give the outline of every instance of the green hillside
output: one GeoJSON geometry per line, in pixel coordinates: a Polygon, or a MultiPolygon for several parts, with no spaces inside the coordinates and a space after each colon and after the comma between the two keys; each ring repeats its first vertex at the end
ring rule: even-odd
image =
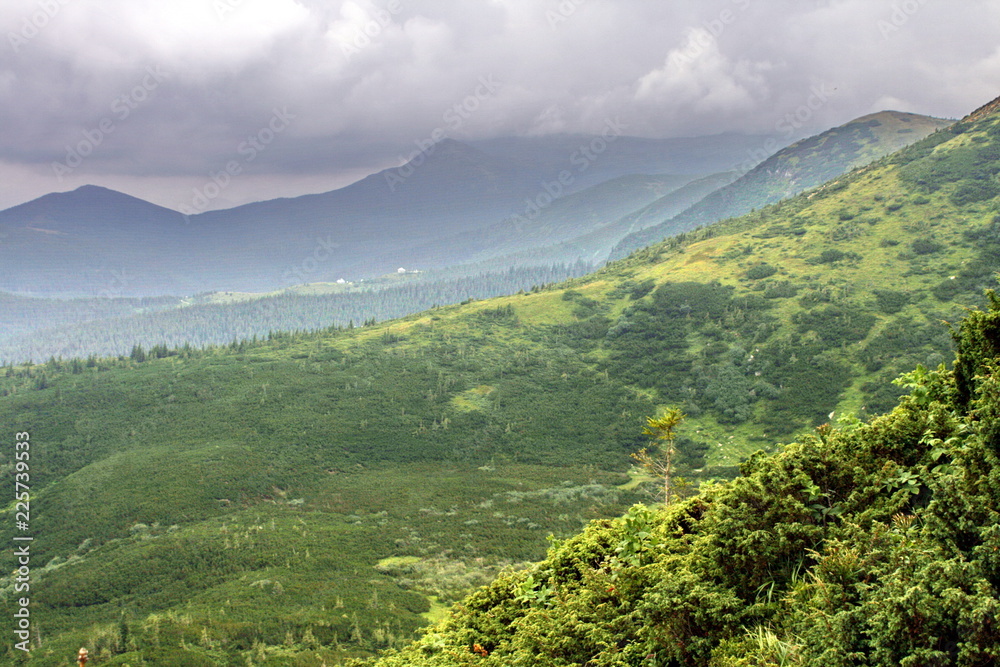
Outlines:
{"type": "MultiPolygon", "coordinates": [[[[505,567],[542,558],[550,535],[572,537],[587,521],[617,516],[637,501],[649,499],[649,481],[630,473],[630,454],[644,445],[643,420],[666,404],[680,405],[689,416],[680,435],[678,472],[695,483],[732,476],[752,453],[810,432],[836,412],[866,416],[893,408],[901,391],[890,380],[920,363],[934,367],[952,356],[951,338],[942,320],[958,321],[1000,268],[999,127],[993,114],[936,133],[906,150],[803,196],[645,250],[588,277],[513,296],[437,309],[392,322],[198,351],[139,351],[131,357],[8,368],[0,384],[0,418],[13,432],[31,433],[33,619],[42,635],[29,664],[60,665],[83,644],[108,665],[319,665],[407,644],[418,628],[505,567]]],[[[744,598],[712,586],[703,589],[750,629],[744,598]]],[[[757,541],[735,514],[728,518],[734,540],[757,541]]],[[[13,577],[1,579],[6,614],[14,613],[13,577]]],[[[844,481],[818,483],[818,494],[846,494],[844,481]]],[[[1,537],[11,543],[15,507],[11,504],[1,537]]],[[[733,493],[755,482],[742,481],[704,495],[733,493]]],[[[525,605],[548,588],[524,586],[525,605]]],[[[822,525],[813,521],[803,535],[819,541],[822,525]]],[[[781,569],[775,597],[792,575],[781,569]]],[[[7,447],[5,472],[14,468],[13,447],[7,447]]],[[[604,530],[599,523],[571,546],[604,530]]],[[[746,472],[768,467],[755,457],[746,472]]],[[[888,499],[876,511],[897,511],[888,499]]],[[[717,524],[704,524],[709,542],[717,524]]]]}
{"type": "Polygon", "coordinates": [[[545,560],[525,570],[508,572],[464,601],[414,645],[377,663],[381,667],[632,665],[704,665],[734,667],[757,665],[881,665],[996,665],[1000,657],[1000,429],[994,420],[1000,412],[997,364],[1000,360],[1000,299],[994,296],[991,310],[972,312],[962,326],[954,372],[919,368],[903,378],[911,392],[892,413],[865,423],[848,420],[837,430],[827,425],[776,455],[757,455],[742,466],[743,476],[732,483],[708,486],[698,496],[657,511],[638,504],[619,520],[595,522],[579,535],[554,546],[545,560]]]}
{"type": "Polygon", "coordinates": [[[903,148],[952,123],[946,120],[914,114],[886,111],[865,116],[817,135],[799,141],[779,151],[746,173],[736,181],[709,194],[686,210],[624,238],[610,254],[611,259],[618,259],[638,249],[674,235],[727,218],[739,216],[820,185],[845,173],[903,148]]]}

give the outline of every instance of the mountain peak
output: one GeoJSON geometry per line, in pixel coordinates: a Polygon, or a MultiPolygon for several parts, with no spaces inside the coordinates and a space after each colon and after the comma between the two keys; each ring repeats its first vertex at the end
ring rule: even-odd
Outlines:
{"type": "Polygon", "coordinates": [[[93,201],[105,203],[111,203],[139,205],[158,208],[163,208],[145,200],[126,193],[98,185],[88,184],[79,187],[71,191],[56,194],[62,197],[67,197],[75,199],[82,198],[89,201],[93,201]]]}
{"type": "MultiPolygon", "coordinates": [[[[875,120],[894,120],[906,122],[909,120],[920,120],[930,118],[927,116],[913,113],[887,109],[862,116],[846,123],[838,127],[848,127],[853,125],[866,123],[875,120]]],[[[832,128],[830,131],[835,130],[839,128],[832,128]]]]}
{"type": "Polygon", "coordinates": [[[816,135],[802,139],[772,155],[759,164],[749,169],[736,181],[713,192],[683,212],[661,223],[637,231],[620,241],[609,258],[618,259],[659,239],[727,218],[740,216],[810,188],[816,187],[853,169],[896,151],[952,123],[942,119],[895,111],[883,111],[864,116],[816,135]]]}
{"type": "Polygon", "coordinates": [[[88,184],[69,191],[53,192],[2,211],[3,214],[27,213],[33,215],[46,211],[51,212],[52,207],[77,207],[81,206],[114,207],[130,207],[134,211],[140,209],[149,211],[168,212],[177,216],[175,212],[134,196],[101,186],[88,184]]]}
{"type": "Polygon", "coordinates": [[[79,187],[72,191],[73,193],[86,194],[105,194],[109,193],[118,194],[123,194],[119,192],[102,186],[88,184],[79,187]]]}
{"type": "Polygon", "coordinates": [[[428,159],[432,160],[445,158],[449,160],[462,159],[478,161],[490,160],[490,156],[486,153],[469,145],[454,139],[446,137],[430,145],[419,152],[412,155],[409,161],[410,164],[421,164],[428,159]]]}

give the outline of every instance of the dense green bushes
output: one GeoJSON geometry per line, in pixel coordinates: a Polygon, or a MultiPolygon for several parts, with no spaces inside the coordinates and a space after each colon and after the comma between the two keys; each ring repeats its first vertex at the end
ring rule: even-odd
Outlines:
{"type": "Polygon", "coordinates": [[[758,280],[769,277],[775,274],[779,270],[775,267],[767,264],[759,264],[748,270],[746,276],[752,280],[758,280]]]}
{"type": "Polygon", "coordinates": [[[909,303],[911,298],[909,293],[891,290],[879,290],[872,291],[878,308],[882,313],[889,315],[895,314],[901,310],[909,303]]]}
{"type": "Polygon", "coordinates": [[[990,126],[983,127],[985,133],[972,135],[972,142],[955,150],[925,154],[923,158],[905,166],[900,173],[906,183],[923,192],[933,192],[951,183],[959,183],[950,194],[950,201],[957,206],[964,206],[996,198],[1000,193],[1000,183],[997,179],[1000,172],[1000,146],[995,139],[999,125],[995,122],[990,126]]]}
{"type": "Polygon", "coordinates": [[[901,380],[913,392],[890,414],[867,423],[853,422],[838,431],[824,425],[815,435],[772,456],[757,455],[744,465],[742,479],[704,488],[699,496],[656,512],[637,506],[619,520],[593,523],[578,536],[554,547],[546,560],[527,571],[509,573],[469,598],[415,645],[378,663],[382,667],[604,665],[703,665],[730,667],[775,664],[822,666],[987,665],[1000,661],[1000,555],[1000,430],[995,425],[1000,419],[1000,301],[989,312],[973,312],[959,330],[956,371],[918,369],[901,380]]]}
{"type": "Polygon", "coordinates": [[[774,398],[776,393],[767,381],[754,375],[753,356],[745,347],[765,342],[774,332],[770,325],[775,319],[767,313],[772,302],[758,296],[735,297],[733,288],[711,283],[668,283],[658,288],[649,299],[629,307],[617,322],[609,328],[604,346],[609,352],[607,367],[614,374],[640,386],[656,388],[663,400],[683,404],[688,412],[714,411],[722,422],[734,424],[746,421],[752,414],[752,405],[764,398],[774,398]],[[699,352],[692,342],[695,335],[716,340],[699,352]]]}
{"type": "Polygon", "coordinates": [[[861,309],[844,305],[831,305],[824,308],[797,313],[792,319],[801,334],[812,330],[827,347],[856,343],[864,339],[875,323],[876,317],[872,314],[861,309]]]}
{"type": "MultiPolygon", "coordinates": [[[[768,285],[763,295],[736,297],[734,289],[715,284],[681,283],[662,285],[650,298],[630,306],[608,329],[604,347],[609,353],[606,367],[617,376],[635,384],[656,389],[662,400],[680,404],[691,414],[711,411],[722,424],[739,424],[756,417],[770,436],[788,435],[803,426],[821,424],[853,377],[847,354],[831,355],[829,350],[846,349],[866,339],[878,318],[870,311],[850,303],[830,304],[797,313],[790,319],[800,335],[775,338],[775,318],[768,313],[776,298],[794,296],[798,289],[786,282],[768,285]],[[712,341],[699,350],[693,342],[698,338],[712,341]]],[[[900,345],[923,347],[934,335],[919,326],[908,339],[888,348],[886,335],[864,349],[863,359],[870,372],[880,369],[886,354],[901,352],[900,345]]],[[[884,292],[878,299],[890,308],[908,299],[902,292],[884,292]]],[[[594,334],[605,327],[604,321],[593,321],[594,334]]]]}

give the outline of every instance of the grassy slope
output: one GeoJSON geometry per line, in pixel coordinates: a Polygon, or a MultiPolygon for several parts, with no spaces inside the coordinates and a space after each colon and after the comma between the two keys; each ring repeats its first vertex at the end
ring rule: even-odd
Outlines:
{"type": "Polygon", "coordinates": [[[638,496],[614,488],[628,479],[601,469],[625,469],[625,449],[607,444],[617,431],[635,433],[641,416],[652,409],[648,401],[616,391],[581,362],[517,337],[517,322],[495,323],[464,308],[397,323],[390,338],[373,329],[254,348],[244,354],[221,353],[190,359],[169,358],[120,369],[54,376],[45,390],[20,390],[4,400],[5,421],[31,431],[36,518],[34,522],[38,620],[49,639],[36,663],[61,664],[60,654],[81,643],[109,652],[128,648],[111,639],[123,609],[148,651],[157,631],[169,645],[184,637],[204,648],[209,661],[252,651],[254,643],[279,647],[291,631],[295,653],[310,654],[306,631],[319,639],[325,659],[403,642],[432,609],[429,596],[448,600],[508,562],[539,558],[549,532],[569,534],[591,517],[616,513],[638,496]],[[422,565],[413,572],[378,572],[374,566],[391,556],[416,556],[422,565]],[[561,423],[560,433],[546,434],[551,423],[561,423]],[[261,581],[281,582],[276,593],[261,581]]]}
{"type": "Polygon", "coordinates": [[[456,595],[506,562],[539,558],[548,532],[569,535],[586,519],[614,515],[637,497],[619,490],[644,417],[665,401],[691,403],[686,432],[693,467],[734,464],[765,441],[775,424],[790,434],[811,427],[830,410],[858,409],[878,391],[863,386],[878,374],[949,353],[937,319],[957,315],[989,277],[976,262],[990,246],[965,234],[985,228],[995,214],[990,200],[954,202],[962,178],[932,192],[906,163],[915,159],[939,166],[996,141],[991,117],[978,126],[947,133],[806,196],[650,250],[558,288],[436,310],[378,326],[325,335],[280,338],[257,347],[87,369],[78,374],[42,367],[3,380],[2,420],[32,434],[37,619],[47,640],[32,662],[55,665],[84,642],[122,665],[141,656],[150,664],[223,664],[223,654],[243,664],[310,664],[403,643],[440,599],[456,595]],[[708,386],[681,387],[662,382],[675,358],[688,359],[696,375],[774,380],[778,395],[743,401],[750,418],[738,423],[712,406],[725,401],[708,386]],[[642,327],[677,321],[682,342],[662,358],[635,356],[639,337],[608,334],[625,321],[642,335],[642,327]],[[846,368],[831,397],[788,369],[791,354],[803,368],[846,368]],[[682,300],[688,283],[708,285],[719,310],[682,300]],[[872,345],[879,341],[888,362],[874,370],[872,345]],[[894,327],[917,332],[916,339],[879,336],[894,327]],[[386,566],[389,557],[418,558],[420,566],[386,566]],[[876,289],[904,296],[880,307],[876,289]],[[627,360],[639,359],[656,377],[636,373],[627,360]],[[770,277],[748,277],[761,264],[777,269],[770,277]],[[829,249],[843,255],[816,263],[829,249]]]}

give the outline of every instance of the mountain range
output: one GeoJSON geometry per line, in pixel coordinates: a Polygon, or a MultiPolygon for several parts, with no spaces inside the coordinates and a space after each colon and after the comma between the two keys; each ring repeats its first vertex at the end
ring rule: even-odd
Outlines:
{"type": "MultiPolygon", "coordinates": [[[[737,137],[669,142],[622,137],[620,146],[601,138],[603,153],[591,153],[592,137],[568,137],[558,144],[543,143],[530,152],[520,144],[497,156],[447,138],[400,167],[386,170],[337,191],[250,204],[226,210],[183,214],[96,186],[45,196],[0,213],[0,290],[34,296],[182,296],[207,291],[270,291],[306,282],[369,279],[403,267],[425,270],[472,261],[488,254],[490,234],[482,231],[539,204],[541,210],[587,188],[653,167],[657,172],[621,189],[605,188],[597,201],[616,217],[683,186],[704,170],[726,170],[757,137],[737,137]],[[650,156],[675,143],[677,148],[658,161],[650,156]],[[678,171],[661,172],[665,165],[678,171]]],[[[508,239],[504,252],[535,247],[508,239]]],[[[588,231],[594,220],[580,221],[580,231],[588,231]]],[[[555,263],[540,257],[536,264],[555,263]]],[[[550,239],[559,242],[567,231],[550,239]]]]}
{"type": "Polygon", "coordinates": [[[741,206],[761,204],[816,185],[829,176],[885,154],[941,126],[943,121],[904,114],[885,113],[858,121],[787,149],[722,191],[739,165],[761,158],[760,147],[781,145],[772,137],[726,135],[689,139],[642,139],[620,135],[621,127],[603,137],[568,136],[488,140],[472,146],[445,138],[404,165],[375,174],[342,189],[319,194],[254,203],[219,211],[186,210],[189,216],[95,185],[48,195],[0,213],[0,290],[27,296],[116,297],[185,296],[207,291],[268,292],[302,283],[373,278],[401,268],[425,270],[464,266],[466,276],[518,266],[548,266],[581,260],[598,264],[644,240],[733,214],[741,206]],[[678,213],[691,217],[688,222],[663,222],[678,213]]]}
{"type": "MultiPolygon", "coordinates": [[[[107,665],[328,664],[397,649],[382,665],[629,664],[652,656],[663,664],[776,664],[778,656],[837,656],[838,645],[889,666],[916,654],[946,663],[954,653],[986,665],[995,646],[995,459],[994,447],[996,313],[975,315],[961,330],[956,374],[939,365],[954,357],[955,341],[946,325],[991,302],[982,295],[1000,268],[1000,120],[995,105],[815,189],[644,248],[589,275],[503,297],[435,308],[394,321],[272,336],[208,349],[135,349],[131,355],[8,366],[0,382],[0,419],[31,435],[34,620],[46,630],[32,664],[57,665],[83,645],[107,665]],[[669,404],[687,414],[676,434],[675,471],[703,493],[664,511],[630,507],[662,486],[631,465],[650,417],[669,404]]],[[[0,578],[5,613],[13,615],[15,575],[0,578]]],[[[12,504],[0,540],[15,533],[12,504]]]]}
{"type": "Polygon", "coordinates": [[[21,257],[0,265],[0,280],[11,292],[0,302],[9,325],[0,332],[0,361],[128,353],[134,346],[219,344],[281,330],[296,330],[399,316],[434,305],[531,288],[541,276],[576,277],[626,248],[760,206],[841,173],[941,127],[943,120],[885,111],[844,125],[785,149],[743,175],[732,170],[698,178],[670,174],[615,175],[631,169],[676,170],[714,168],[744,152],[745,170],[759,151],[747,147],[761,139],[731,135],[683,140],[640,140],[621,136],[585,171],[559,181],[559,171],[594,138],[571,136],[477,142],[477,148],[446,140],[421,159],[421,168],[388,170],[338,192],[261,203],[189,218],[123,194],[91,186],[42,198],[0,213],[0,234],[6,234],[0,253],[21,257]],[[338,240],[313,223],[327,224],[333,212],[356,221],[366,207],[387,221],[408,219],[425,230],[401,251],[390,238],[377,244],[363,234],[366,222],[338,240]],[[465,192],[491,191],[494,200],[512,202],[509,216],[471,230],[456,217],[451,229],[428,211],[455,206],[480,222],[500,215],[500,203],[489,213],[489,198],[465,202],[465,192]],[[400,267],[440,267],[405,274],[410,287],[377,296],[374,292],[397,281],[370,277],[400,267]],[[90,299],[39,299],[38,293],[64,295],[90,294],[90,299]],[[207,288],[221,289],[219,298],[184,298],[207,288]],[[318,283],[306,298],[295,283],[318,283]],[[378,197],[396,188],[400,197],[380,203],[378,197]],[[237,303],[225,294],[251,291],[237,303]],[[517,202],[514,198],[533,187],[535,193],[517,202]],[[149,299],[165,291],[176,296],[149,299]],[[276,234],[291,227],[299,234],[276,234]],[[156,231],[145,237],[144,224],[156,231]]]}

